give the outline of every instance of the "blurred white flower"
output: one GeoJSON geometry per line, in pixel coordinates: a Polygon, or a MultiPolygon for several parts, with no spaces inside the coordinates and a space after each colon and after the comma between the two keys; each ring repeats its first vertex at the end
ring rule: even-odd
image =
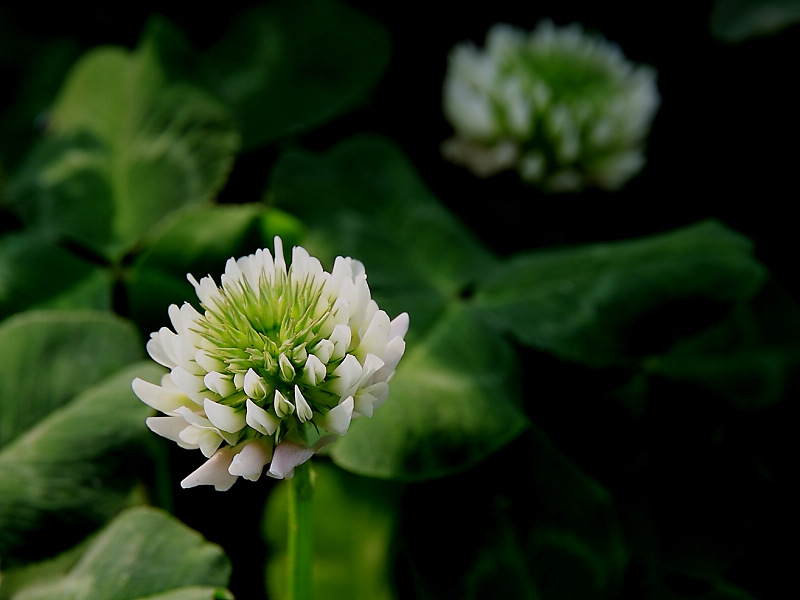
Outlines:
{"type": "Polygon", "coordinates": [[[506,24],[496,24],[488,31],[485,50],[467,43],[456,46],[450,53],[443,91],[443,109],[456,134],[442,145],[443,156],[455,163],[466,166],[476,175],[486,177],[504,170],[516,169],[522,178],[549,191],[574,191],[590,185],[611,190],[619,188],[641,169],[644,163],[644,143],[660,101],[653,68],[628,62],[618,47],[601,37],[585,35],[577,23],[562,29],[545,20],[530,34],[506,24]]]}
{"type": "Polygon", "coordinates": [[[165,327],[152,334],[146,348],[153,359],[171,370],[158,385],[136,378],[131,385],[140,399],[165,415],[148,418],[148,428],[184,448],[199,449],[209,459],[180,483],[184,488],[208,483],[218,490],[228,490],[239,476],[256,481],[267,464],[269,476],[291,478],[295,467],[309,459],[319,449],[348,430],[352,416],[370,416],[388,397],[388,384],[405,349],[404,337],[410,320],[405,312],[393,320],[372,300],[362,262],[337,256],[330,274],[303,247],[293,247],[291,264],[287,269],[280,238],[275,237],[275,257],[266,249],[236,260],[228,260],[219,288],[210,276],[198,280],[188,275],[200,300],[201,313],[188,303],[168,308],[174,331],[165,327]]]}

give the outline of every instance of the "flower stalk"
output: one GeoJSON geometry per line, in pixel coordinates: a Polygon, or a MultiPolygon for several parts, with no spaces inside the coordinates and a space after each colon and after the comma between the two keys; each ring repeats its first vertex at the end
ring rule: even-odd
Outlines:
{"type": "Polygon", "coordinates": [[[288,500],[288,536],[287,587],[289,600],[310,600],[312,596],[313,527],[312,503],[313,493],[313,473],[309,462],[305,462],[295,469],[294,477],[288,480],[289,487],[288,500]]]}

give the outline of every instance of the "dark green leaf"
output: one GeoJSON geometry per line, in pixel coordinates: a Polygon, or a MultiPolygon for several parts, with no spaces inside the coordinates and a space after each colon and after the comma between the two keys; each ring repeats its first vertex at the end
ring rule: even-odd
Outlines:
{"type": "Polygon", "coordinates": [[[398,579],[413,581],[411,597],[462,600],[509,598],[528,600],[572,599],[597,600],[618,597],[627,565],[628,553],[611,496],[606,489],[583,472],[553,445],[540,430],[532,426],[514,442],[482,464],[459,475],[409,488],[404,499],[404,516],[398,529],[409,561],[398,570],[398,579]]]}
{"type": "Polygon", "coordinates": [[[330,0],[285,0],[258,6],[241,14],[231,29],[206,58],[216,77],[215,88],[233,109],[241,128],[244,148],[253,148],[288,134],[300,132],[328,121],[365,101],[367,93],[375,86],[388,62],[390,52],[388,35],[379,24],[344,4],[330,0]]]}
{"type": "Polygon", "coordinates": [[[516,256],[483,282],[475,297],[476,307],[524,343],[574,361],[599,366],[630,363],[646,355],[664,352],[678,338],[695,333],[723,319],[733,306],[743,304],[757,292],[765,278],[765,268],[754,258],[750,241],[714,221],[707,221],[671,232],[637,240],[544,251],[534,251],[516,256]]]}
{"type": "Polygon", "coordinates": [[[110,273],[106,270],[86,262],[56,245],[33,235],[15,234],[0,238],[0,319],[21,310],[40,309],[75,309],[80,308],[110,310],[112,285],[110,273]]]}
{"type": "Polygon", "coordinates": [[[800,307],[787,293],[771,281],[749,304],[735,311],[718,325],[680,342],[666,354],[648,359],[646,365],[647,372],[674,380],[693,383],[718,397],[724,398],[740,409],[764,408],[785,398],[787,391],[800,383],[800,307]]]}
{"type": "Polygon", "coordinates": [[[365,263],[371,289],[380,306],[392,315],[405,311],[411,315],[410,339],[427,331],[449,304],[469,294],[475,284],[496,266],[496,262],[471,232],[432,195],[401,151],[387,139],[370,136],[360,136],[344,141],[323,157],[291,152],[276,167],[269,193],[276,204],[300,218],[309,228],[303,244],[311,252],[331,264],[336,255],[349,255],[365,263]]]}
{"type": "Polygon", "coordinates": [[[790,26],[800,22],[800,2],[796,0],[716,0],[711,15],[711,31],[717,37],[728,42],[739,42],[752,38],[774,34],[790,26]]]}

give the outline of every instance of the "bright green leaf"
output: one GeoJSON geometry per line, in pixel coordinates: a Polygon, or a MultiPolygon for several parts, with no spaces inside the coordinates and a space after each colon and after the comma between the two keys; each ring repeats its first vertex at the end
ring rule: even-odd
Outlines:
{"type": "Polygon", "coordinates": [[[0,325],[0,450],[19,435],[79,393],[126,365],[142,357],[142,343],[136,330],[127,322],[111,314],[96,312],[69,312],[29,311],[10,317],[0,325]]]}
{"type": "Polygon", "coordinates": [[[90,529],[115,514],[127,501],[143,451],[141,444],[148,434],[144,421],[152,410],[136,399],[131,389],[131,380],[136,376],[157,382],[164,370],[150,361],[133,364],[89,388],[61,408],[53,411],[35,426],[0,450],[0,556],[18,547],[35,556],[50,555],[76,534],[90,529]]]}
{"type": "MultiPolygon", "coordinates": [[[[394,483],[360,477],[343,471],[324,461],[315,461],[314,468],[316,474],[313,501],[313,526],[314,544],[313,583],[314,597],[330,600],[390,600],[395,597],[391,583],[393,550],[392,543],[401,486],[394,483]]],[[[264,523],[264,535],[272,550],[269,555],[266,580],[270,597],[279,600],[286,597],[285,583],[287,534],[286,529],[288,499],[286,485],[279,485],[268,500],[264,523]]]]}
{"type": "Polygon", "coordinates": [[[476,293],[475,304],[482,312],[524,343],[574,361],[598,366],[630,363],[645,355],[663,352],[679,337],[692,334],[721,320],[733,306],[743,304],[757,292],[765,279],[765,268],[754,258],[751,241],[713,221],[707,221],[671,232],[637,240],[525,253],[514,257],[484,282],[476,293]]]}
{"type": "Polygon", "coordinates": [[[245,148],[257,147],[287,134],[302,132],[328,121],[365,101],[367,93],[375,86],[388,62],[390,52],[388,35],[380,25],[345,4],[329,0],[285,0],[258,6],[241,14],[230,30],[205,58],[216,79],[213,86],[233,109],[241,129],[245,148]]]}
{"type": "Polygon", "coordinates": [[[212,600],[233,597],[223,589],[230,577],[231,568],[228,560],[221,548],[204,540],[202,536],[163,512],[150,508],[139,507],[123,512],[96,535],[75,565],[60,579],[24,588],[9,600],[212,600]]]}
{"type": "Polygon", "coordinates": [[[226,108],[201,89],[187,83],[169,80],[150,32],[134,53],[118,47],[99,47],[85,54],[71,70],[52,108],[48,134],[10,185],[9,194],[27,222],[47,232],[66,236],[113,261],[118,261],[152,226],[177,209],[210,201],[225,181],[238,145],[238,137],[226,108]]]}
{"type": "Polygon", "coordinates": [[[0,238],[0,319],[18,311],[34,309],[75,309],[80,308],[110,310],[112,285],[110,273],[106,270],[86,262],[56,245],[38,237],[26,234],[14,234],[0,238]]]}

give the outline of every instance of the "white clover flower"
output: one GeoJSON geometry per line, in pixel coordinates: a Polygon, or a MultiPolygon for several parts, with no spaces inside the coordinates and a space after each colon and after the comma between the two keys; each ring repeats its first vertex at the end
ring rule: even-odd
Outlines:
{"type": "Polygon", "coordinates": [[[189,274],[204,312],[199,312],[189,303],[168,308],[174,331],[165,327],[152,334],[146,348],[153,359],[171,370],[158,385],[136,378],[131,385],[140,399],[165,415],[147,418],[149,429],[187,449],[199,449],[209,459],[180,483],[184,487],[208,484],[227,491],[240,476],[255,482],[269,463],[268,475],[278,478],[291,478],[295,468],[332,440],[348,431],[352,416],[368,416],[388,398],[390,380],[405,349],[404,337],[410,320],[405,312],[392,320],[372,301],[362,262],[337,256],[330,274],[303,247],[293,247],[291,267],[286,268],[281,239],[276,236],[274,258],[267,249],[237,260],[229,259],[219,287],[210,276],[198,281],[189,274]]]}
{"type": "Polygon", "coordinates": [[[470,44],[457,45],[450,53],[443,91],[443,109],[456,134],[442,145],[443,156],[455,163],[466,166],[476,175],[486,177],[507,169],[516,169],[523,180],[536,184],[549,191],[574,191],[590,185],[611,190],[619,188],[641,169],[644,163],[644,143],[660,101],[654,69],[627,61],[618,47],[602,38],[585,35],[578,24],[558,29],[549,21],[544,21],[530,34],[506,24],[496,24],[487,33],[486,48],[481,50],[470,44]]]}

